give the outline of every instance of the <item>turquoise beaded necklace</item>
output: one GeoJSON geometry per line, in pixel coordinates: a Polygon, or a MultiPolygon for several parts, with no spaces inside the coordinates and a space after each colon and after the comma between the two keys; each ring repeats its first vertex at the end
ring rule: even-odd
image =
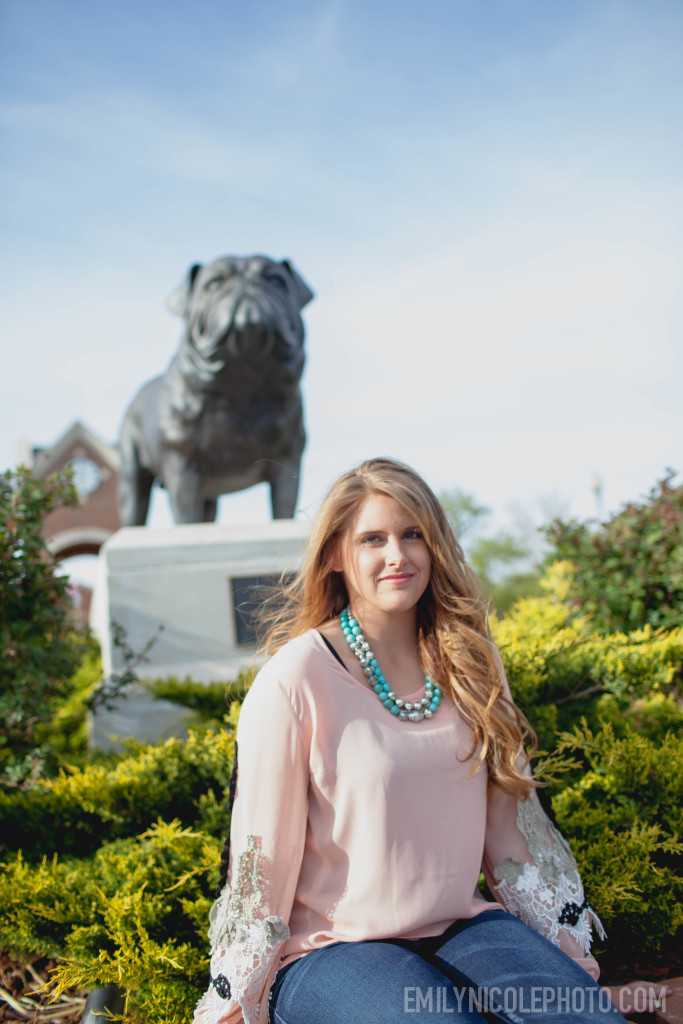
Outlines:
{"type": "Polygon", "coordinates": [[[441,690],[431,682],[425,674],[425,696],[419,700],[411,702],[397,697],[386,680],[357,621],[352,615],[349,606],[341,611],[340,622],[344,636],[351,649],[358,659],[368,679],[368,683],[387,710],[401,721],[417,721],[430,718],[438,709],[441,699],[441,690]]]}

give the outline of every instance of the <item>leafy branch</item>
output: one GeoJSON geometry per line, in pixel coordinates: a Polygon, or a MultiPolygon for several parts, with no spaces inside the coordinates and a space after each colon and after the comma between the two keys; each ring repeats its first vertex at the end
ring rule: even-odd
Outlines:
{"type": "Polygon", "coordinates": [[[165,628],[161,623],[156,632],[147,642],[141,651],[136,652],[129,646],[125,629],[120,623],[112,620],[111,627],[113,644],[116,649],[120,651],[124,662],[124,667],[121,672],[113,673],[105,677],[89,696],[86,701],[87,710],[93,712],[100,708],[104,708],[111,711],[129,687],[139,681],[136,670],[142,665],[149,661],[149,653],[165,628]]]}

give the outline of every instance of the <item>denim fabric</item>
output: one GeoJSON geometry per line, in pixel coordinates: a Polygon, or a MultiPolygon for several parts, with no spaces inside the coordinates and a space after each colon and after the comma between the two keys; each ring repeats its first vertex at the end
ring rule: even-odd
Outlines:
{"type": "Polygon", "coordinates": [[[474,1024],[484,1020],[518,1024],[565,1021],[616,1024],[624,1020],[597,983],[558,948],[513,916],[497,909],[455,924],[440,936],[421,940],[391,940],[337,943],[311,952],[283,968],[277,976],[270,995],[270,1022],[276,1024],[432,1024],[438,1021],[474,1024]]]}

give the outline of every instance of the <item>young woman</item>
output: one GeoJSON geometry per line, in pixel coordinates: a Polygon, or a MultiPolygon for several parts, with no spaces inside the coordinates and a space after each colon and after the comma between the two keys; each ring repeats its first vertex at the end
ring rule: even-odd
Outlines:
{"type": "Polygon", "coordinates": [[[597,983],[597,965],[590,953],[591,929],[603,930],[589,907],[568,845],[541,811],[523,743],[531,731],[510,698],[501,660],[487,628],[486,604],[436,497],[420,477],[402,463],[381,458],[369,460],[336,481],[325,499],[311,533],[305,564],[270,625],[267,645],[273,656],[256,678],[243,704],[237,735],[237,778],[228,858],[225,854],[220,894],[210,914],[211,985],[196,1010],[195,1024],[392,1024],[420,1013],[432,1020],[480,1022],[483,1015],[506,1022],[622,1019],[597,983]],[[495,903],[484,899],[477,884],[483,870],[495,903]]]}

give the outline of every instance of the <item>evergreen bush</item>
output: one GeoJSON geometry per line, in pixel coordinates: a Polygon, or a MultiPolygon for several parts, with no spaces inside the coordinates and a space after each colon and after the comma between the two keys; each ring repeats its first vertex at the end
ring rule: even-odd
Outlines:
{"type": "Polygon", "coordinates": [[[683,630],[679,626],[655,629],[647,623],[628,632],[600,633],[591,614],[581,615],[571,597],[576,594],[576,565],[565,562],[551,565],[541,582],[546,596],[521,600],[505,618],[493,624],[513,696],[536,730],[551,771],[546,790],[557,824],[573,848],[589,899],[608,931],[608,942],[600,961],[608,971],[618,965],[643,965],[680,948],[683,923],[683,765],[683,630]]]}
{"type": "Polygon", "coordinates": [[[40,864],[28,864],[19,853],[0,868],[0,913],[3,947],[19,959],[43,954],[60,959],[54,975],[57,992],[74,987],[86,990],[110,984],[126,988],[128,1000],[125,1019],[153,1024],[185,1024],[207,983],[206,932],[210,906],[217,881],[221,842],[174,822],[156,824],[139,836],[104,843],[91,859],[45,857],[40,864]]]}
{"type": "Polygon", "coordinates": [[[0,473],[0,782],[11,785],[26,785],[42,771],[46,755],[39,742],[40,728],[51,719],[53,702],[65,694],[69,681],[81,658],[81,645],[72,625],[66,577],[56,575],[54,559],[47,550],[41,531],[44,516],[60,505],[77,504],[77,495],[68,478],[56,476],[37,481],[25,467],[0,473]]]}
{"type": "Polygon", "coordinates": [[[153,1024],[185,1024],[207,983],[207,939],[208,913],[216,886],[220,853],[229,824],[227,796],[234,752],[234,734],[239,708],[235,703],[222,730],[193,730],[186,741],[174,739],[157,746],[133,744],[127,752],[46,780],[25,792],[0,792],[0,831],[6,861],[0,868],[0,946],[19,960],[42,956],[58,959],[56,992],[74,987],[88,990],[113,983],[127,990],[126,1021],[153,1024]]]}
{"type": "Polygon", "coordinates": [[[582,717],[596,730],[604,720],[613,721],[615,729],[626,729],[630,721],[654,738],[681,722],[683,699],[683,627],[657,631],[648,626],[626,633],[603,634],[595,632],[589,620],[573,614],[566,598],[572,580],[571,567],[566,564],[555,564],[542,581],[547,596],[522,600],[502,619],[493,621],[494,635],[500,649],[513,696],[538,733],[540,746],[547,751],[552,749],[560,732],[570,730],[582,717]]]}
{"type": "Polygon", "coordinates": [[[571,755],[575,762],[574,783],[554,787],[552,806],[558,825],[571,844],[592,905],[608,931],[608,962],[634,962],[679,945],[683,914],[683,737],[668,733],[656,742],[628,728],[620,737],[609,724],[594,732],[584,722],[560,738],[559,752],[571,755]]]}
{"type": "Polygon", "coordinates": [[[171,739],[160,745],[131,744],[123,755],[110,757],[41,781],[26,792],[0,790],[0,853],[23,850],[25,860],[33,862],[56,853],[83,857],[93,854],[102,843],[120,837],[135,836],[149,827],[158,819],[177,819],[186,827],[202,829],[211,834],[224,835],[226,826],[226,803],[233,756],[236,707],[227,729],[219,731],[191,731],[187,740],[171,739]]]}
{"type": "Polygon", "coordinates": [[[241,703],[255,675],[255,669],[242,669],[234,681],[215,681],[207,683],[198,682],[187,675],[181,680],[174,676],[140,680],[141,684],[150,692],[155,699],[165,700],[185,707],[195,713],[196,721],[205,724],[220,724],[235,701],[241,703]]]}
{"type": "Polygon", "coordinates": [[[554,557],[571,561],[575,570],[571,599],[573,605],[581,614],[589,617],[596,629],[612,632],[635,630],[647,624],[655,628],[677,626],[683,618],[683,485],[671,486],[674,474],[670,474],[654,488],[644,502],[631,502],[603,524],[555,521],[545,532],[554,549],[554,557]]]}
{"type": "Polygon", "coordinates": [[[36,741],[48,756],[43,766],[42,777],[56,773],[61,766],[86,763],[88,755],[88,729],[87,714],[89,701],[93,693],[101,683],[103,671],[99,644],[92,635],[80,632],[77,636],[80,659],[78,666],[65,687],[63,694],[52,699],[50,719],[41,723],[36,731],[36,741]]]}

